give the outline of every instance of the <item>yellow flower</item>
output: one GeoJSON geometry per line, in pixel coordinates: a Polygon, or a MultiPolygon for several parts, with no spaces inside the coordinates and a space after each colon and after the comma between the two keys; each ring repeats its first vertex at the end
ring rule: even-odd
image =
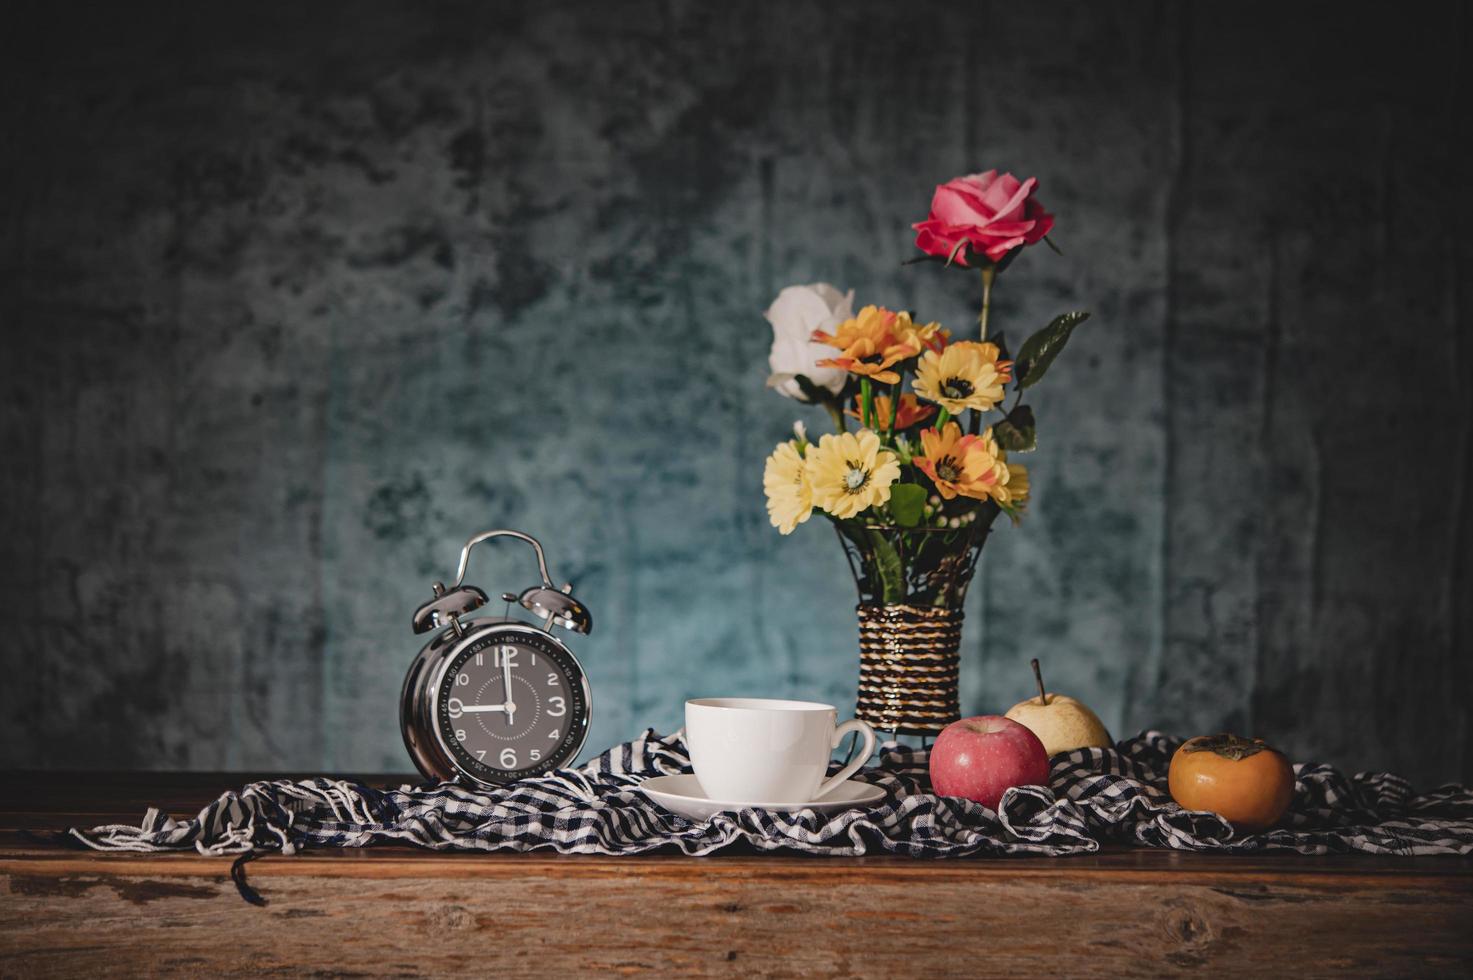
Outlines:
{"type": "Polygon", "coordinates": [[[1006,453],[999,448],[990,426],[981,436],[988,451],[995,459],[992,472],[992,479],[988,486],[988,495],[1016,520],[1026,507],[1030,491],[1029,475],[1025,466],[1007,462],[1006,453]]]}
{"type": "MultiPolygon", "coordinates": [[[[901,397],[896,423],[896,430],[904,430],[936,414],[936,410],[933,406],[920,404],[914,394],[904,393],[901,397]]],[[[875,395],[873,408],[878,428],[882,431],[889,431],[893,406],[891,398],[887,395],[875,395]]],[[[862,421],[862,395],[855,395],[855,408],[846,410],[846,414],[862,421]]]]}
{"type": "Polygon", "coordinates": [[[1003,385],[1011,380],[1012,361],[998,361],[1000,351],[996,344],[985,342],[960,341],[947,347],[942,351],[928,350],[920,361],[914,385],[915,392],[921,397],[939,404],[952,414],[958,414],[966,408],[987,412],[1004,398],[1003,385]]]}
{"type": "Polygon", "coordinates": [[[1020,512],[1025,510],[1030,496],[1030,483],[1027,468],[1022,464],[1006,463],[1009,474],[1009,479],[1006,485],[1011,497],[1010,502],[1015,510],[1020,512]]]}
{"type": "Polygon", "coordinates": [[[872,305],[863,308],[858,315],[841,323],[833,334],[815,329],[811,339],[815,342],[840,348],[840,356],[819,361],[820,366],[840,368],[852,374],[870,378],[879,383],[893,384],[901,380],[898,372],[889,369],[898,362],[917,356],[925,346],[938,346],[945,335],[937,323],[918,325],[913,323],[908,313],[898,313],[872,305]]]}
{"type": "Polygon", "coordinates": [[[913,458],[914,464],[929,476],[942,497],[949,500],[959,495],[979,499],[990,497],[998,479],[996,443],[975,435],[962,435],[960,425],[951,421],[939,433],[935,428],[925,429],[920,434],[924,454],[913,458]]]}
{"type": "Polygon", "coordinates": [[[880,447],[879,437],[870,429],[862,429],[857,433],[827,434],[807,451],[805,466],[808,484],[811,489],[812,503],[837,518],[847,519],[870,507],[887,503],[891,494],[891,487],[900,476],[899,462],[895,454],[880,447]]]}
{"type": "Polygon", "coordinates": [[[805,460],[792,442],[781,442],[766,461],[763,481],[770,521],[784,535],[790,534],[798,524],[805,522],[812,514],[812,496],[805,469],[805,460]]]}

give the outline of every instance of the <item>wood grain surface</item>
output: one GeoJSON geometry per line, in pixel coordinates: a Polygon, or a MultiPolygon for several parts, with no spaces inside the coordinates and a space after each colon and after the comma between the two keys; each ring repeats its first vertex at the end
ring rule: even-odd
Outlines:
{"type": "Polygon", "coordinates": [[[1119,849],[1079,858],[922,861],[889,857],[830,859],[734,852],[703,859],[661,854],[630,858],[536,854],[438,854],[406,848],[323,850],[253,862],[249,874],[270,904],[261,909],[242,902],[228,876],[230,860],[189,854],[139,855],[98,854],[32,841],[23,832],[103,821],[136,821],[150,803],[184,817],[225,788],[253,777],[234,775],[3,774],[8,794],[0,805],[0,976],[325,974],[423,976],[657,973],[688,975],[850,976],[1067,975],[1466,975],[1473,965],[1473,861],[1449,858],[1234,856],[1119,849]]]}

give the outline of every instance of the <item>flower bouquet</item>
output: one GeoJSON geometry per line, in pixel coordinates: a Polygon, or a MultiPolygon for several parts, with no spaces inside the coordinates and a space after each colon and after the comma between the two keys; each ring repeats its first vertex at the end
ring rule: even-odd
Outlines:
{"type": "Polygon", "coordinates": [[[921,261],[978,273],[982,287],[978,339],[957,339],[938,323],[873,304],[853,312],[853,296],[826,284],[787,287],[766,312],[774,332],[769,385],[787,397],[827,408],[835,431],[810,442],[803,422],[768,457],[763,478],[770,521],[785,535],[820,510],[834,523],[859,591],[860,674],[857,715],[881,730],[932,735],[959,717],[958,678],[963,601],[984,542],[999,514],[1019,523],[1030,499],[1028,468],[1010,458],[1036,448],[1035,416],[1023,393],[1040,382],[1087,312],[1064,313],[1026,339],[1015,353],[988,322],[994,280],[1025,247],[1047,239],[1055,220],[1036,199],[1037,180],[990,172],[956,178],[936,188],[928,218],[914,225],[921,261]]]}

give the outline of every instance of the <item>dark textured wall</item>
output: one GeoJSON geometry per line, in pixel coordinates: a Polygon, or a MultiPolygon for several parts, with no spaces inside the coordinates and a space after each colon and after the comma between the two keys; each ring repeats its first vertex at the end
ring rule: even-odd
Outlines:
{"type": "MultiPolygon", "coordinates": [[[[295,4],[46,6],[7,16],[0,138],[0,585],[0,765],[402,769],[394,700],[415,641],[407,617],[473,530],[505,524],[537,532],[599,620],[595,635],[575,645],[592,673],[598,710],[591,746],[677,723],[685,695],[744,692],[853,698],[853,594],[836,541],[818,521],[781,540],[762,513],[760,463],[795,417],[824,418],[763,390],[768,332],[759,314],[783,284],[823,279],[962,328],[973,318],[972,278],[901,264],[934,182],[991,165],[1039,176],[1064,257],[1036,248],[1001,278],[994,320],[1014,336],[1068,307],[1097,312],[1035,398],[1043,429],[1031,518],[994,536],[969,604],[967,707],[1000,710],[1028,692],[1027,657],[1043,656],[1056,686],[1092,701],[1117,733],[1158,725],[1186,734],[1228,726],[1276,739],[1296,754],[1435,780],[1473,777],[1469,706],[1473,339],[1469,334],[1469,21],[1463,5],[1357,9],[1341,4],[295,4]]],[[[475,577],[497,590],[530,582],[528,557],[510,550],[479,562],[475,577]]]]}

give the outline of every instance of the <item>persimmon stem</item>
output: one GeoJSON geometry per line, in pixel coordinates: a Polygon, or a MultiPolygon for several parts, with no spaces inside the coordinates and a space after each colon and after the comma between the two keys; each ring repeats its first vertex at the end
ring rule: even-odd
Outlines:
{"type": "Polygon", "coordinates": [[[1047,705],[1048,700],[1041,673],[1040,661],[1036,658],[1031,659],[1031,665],[1038,687],[1040,704],[1047,705]]]}

